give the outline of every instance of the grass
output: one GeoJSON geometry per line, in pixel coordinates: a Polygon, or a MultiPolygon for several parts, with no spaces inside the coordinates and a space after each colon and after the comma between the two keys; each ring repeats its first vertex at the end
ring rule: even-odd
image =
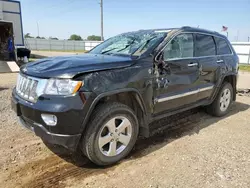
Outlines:
{"type": "Polygon", "coordinates": [[[250,65],[239,65],[239,69],[242,71],[245,71],[250,72],[250,65]]]}
{"type": "Polygon", "coordinates": [[[34,62],[40,59],[31,58],[30,57],[29,62],[34,62]]]}

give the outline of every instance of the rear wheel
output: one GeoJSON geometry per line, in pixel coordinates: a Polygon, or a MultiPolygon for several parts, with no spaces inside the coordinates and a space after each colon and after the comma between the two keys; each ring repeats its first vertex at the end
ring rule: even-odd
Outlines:
{"type": "Polygon", "coordinates": [[[227,114],[231,105],[231,104],[233,100],[233,89],[231,84],[227,82],[224,82],[220,90],[212,104],[207,107],[207,111],[208,113],[219,117],[227,114]]]}
{"type": "Polygon", "coordinates": [[[84,153],[90,160],[99,165],[110,165],[115,163],[127,156],[132,149],[137,139],[139,128],[137,119],[134,112],[127,106],[119,103],[113,102],[115,103],[108,103],[100,106],[96,109],[91,118],[87,129],[82,141],[82,150],[84,153]]]}

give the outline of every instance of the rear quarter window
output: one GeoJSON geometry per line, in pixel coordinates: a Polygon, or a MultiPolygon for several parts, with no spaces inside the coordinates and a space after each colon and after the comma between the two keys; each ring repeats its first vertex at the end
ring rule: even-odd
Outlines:
{"type": "Polygon", "coordinates": [[[217,54],[219,55],[223,55],[232,54],[232,52],[227,41],[226,40],[221,38],[215,37],[216,42],[217,46],[217,54]]]}

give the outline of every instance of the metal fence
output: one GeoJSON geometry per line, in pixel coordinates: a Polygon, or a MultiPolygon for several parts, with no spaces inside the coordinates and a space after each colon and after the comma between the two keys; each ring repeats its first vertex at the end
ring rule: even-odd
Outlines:
{"type": "MultiPolygon", "coordinates": [[[[26,46],[32,50],[38,50],[59,51],[79,51],[90,50],[94,47],[102,42],[103,41],[79,41],[59,40],[39,39],[31,38],[27,38],[29,39],[25,39],[26,46]]],[[[250,64],[250,42],[232,42],[232,44],[235,50],[239,57],[240,63],[245,64],[250,64]]]]}
{"type": "Polygon", "coordinates": [[[80,51],[89,50],[102,42],[100,41],[78,41],[60,40],[41,39],[31,38],[26,38],[25,41],[26,47],[27,47],[32,50],[39,50],[58,51],[80,51]]]}
{"type": "Polygon", "coordinates": [[[250,42],[233,42],[231,43],[239,58],[239,63],[244,64],[250,64],[250,42]]]}

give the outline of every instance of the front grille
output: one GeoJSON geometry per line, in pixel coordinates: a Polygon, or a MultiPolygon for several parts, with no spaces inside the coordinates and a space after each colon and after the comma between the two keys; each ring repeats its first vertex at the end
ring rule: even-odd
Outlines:
{"type": "Polygon", "coordinates": [[[31,102],[36,102],[37,99],[41,93],[39,93],[44,85],[44,79],[40,79],[32,77],[19,74],[18,76],[16,88],[16,91],[19,96],[24,99],[31,102]],[[40,89],[39,87],[40,84],[40,89]]]}

